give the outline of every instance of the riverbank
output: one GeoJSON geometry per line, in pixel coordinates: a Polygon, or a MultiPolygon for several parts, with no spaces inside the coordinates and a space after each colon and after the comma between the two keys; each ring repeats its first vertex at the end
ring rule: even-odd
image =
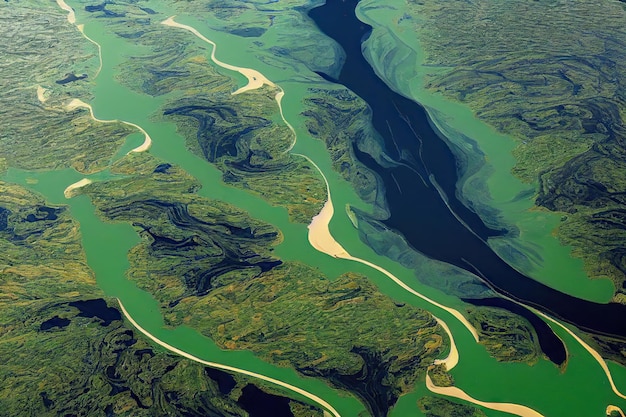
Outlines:
{"type": "MultiPolygon", "coordinates": [[[[403,303],[429,309],[435,307],[398,285],[389,285],[390,277],[385,271],[397,278],[396,283],[409,282],[423,294],[445,306],[464,307],[457,299],[425,287],[415,282],[412,271],[374,253],[360,241],[348,217],[339,212],[325,223],[325,228],[347,252],[372,264],[376,271],[348,259],[334,258],[318,253],[308,244],[305,225],[296,225],[289,222],[284,209],[270,206],[262,199],[224,184],[221,173],[205,161],[190,153],[172,124],[153,118],[160,110],[164,99],[145,96],[121,87],[116,76],[124,57],[111,51],[124,50],[125,40],[98,32],[104,21],[95,18],[86,23],[85,30],[103,45],[104,65],[92,106],[101,118],[129,120],[153,133],[154,144],[149,152],[165,161],[159,169],[167,171],[166,163],[178,164],[193,175],[200,187],[199,195],[231,202],[279,227],[284,235],[284,242],[275,251],[283,257],[302,261],[328,272],[330,277],[349,270],[363,273],[396,303],[395,308],[402,309],[403,303]]],[[[201,359],[240,368],[242,363],[249,364],[254,371],[296,386],[307,386],[307,390],[328,402],[343,416],[359,415],[364,409],[353,397],[347,398],[318,380],[299,377],[293,371],[269,365],[248,352],[222,352],[209,340],[187,327],[172,329],[164,327],[160,308],[150,295],[142,292],[124,276],[129,267],[127,253],[138,241],[137,233],[127,224],[113,224],[100,221],[84,195],[68,201],[73,214],[80,222],[89,263],[96,272],[99,284],[110,294],[120,298],[136,322],[160,340],[201,359]]],[[[464,325],[442,310],[436,313],[445,318],[460,354],[465,358],[454,369],[460,387],[475,398],[504,398],[512,402],[535,405],[547,415],[561,405],[546,397],[547,391],[557,397],[565,395],[574,387],[583,385],[583,381],[599,381],[597,374],[583,355],[574,348],[570,365],[578,370],[563,377],[560,371],[544,360],[532,368],[522,364],[501,364],[489,357],[464,325]]],[[[258,39],[244,39],[203,27],[200,22],[184,21],[202,28],[218,45],[228,43],[233,45],[231,53],[239,60],[238,64],[256,68],[273,80],[291,80],[284,84],[285,115],[301,135],[293,150],[310,157],[326,177],[336,205],[343,208],[348,202],[360,205],[349,185],[334,170],[323,144],[307,138],[301,104],[311,84],[296,85],[291,68],[276,68],[252,54],[242,53],[258,39]]],[[[55,173],[31,173],[11,177],[16,181],[40,180],[33,187],[61,202],[64,188],[82,178],[73,172],[62,178],[54,178],[55,173]]],[[[574,398],[565,412],[581,411],[591,415],[608,398],[616,404],[612,395],[605,395],[604,388],[599,385],[591,388],[586,398],[574,398]]],[[[399,398],[403,408],[408,403],[413,415],[419,415],[412,394],[399,398]]],[[[392,413],[402,413],[399,403],[392,413]]],[[[146,155],[131,155],[127,158],[141,157],[146,155]]],[[[168,179],[164,173],[160,179],[168,179]]]]}
{"type": "Polygon", "coordinates": [[[516,144],[514,139],[497,133],[490,127],[475,118],[470,109],[427,91],[423,84],[425,75],[438,69],[422,65],[424,53],[418,39],[409,28],[398,24],[402,13],[400,3],[393,3],[383,11],[374,7],[376,0],[368,0],[360,2],[357,12],[360,19],[374,27],[374,31],[364,44],[364,54],[378,75],[397,91],[410,97],[424,106],[434,124],[454,146],[458,153],[467,154],[476,161],[458,186],[458,193],[468,205],[476,210],[493,226],[519,232],[509,236],[489,238],[489,245],[504,259],[535,279],[570,295],[597,302],[607,302],[614,294],[614,285],[608,280],[590,280],[584,271],[582,261],[571,256],[571,247],[562,246],[556,238],[545,231],[552,231],[560,222],[560,215],[543,210],[530,210],[534,204],[526,196],[533,185],[525,184],[510,173],[515,161],[512,152],[516,144]],[[488,157],[472,155],[477,149],[488,157]],[[496,218],[493,209],[497,210],[496,218]]]}

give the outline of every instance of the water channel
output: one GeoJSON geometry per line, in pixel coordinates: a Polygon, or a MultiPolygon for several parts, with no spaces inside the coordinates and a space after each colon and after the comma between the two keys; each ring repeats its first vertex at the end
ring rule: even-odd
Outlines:
{"type": "MultiPolygon", "coordinates": [[[[476,398],[487,401],[520,403],[537,410],[547,416],[578,415],[602,415],[608,403],[626,406],[610,389],[604,373],[595,360],[565,330],[553,325],[553,330],[566,344],[570,358],[565,372],[543,359],[533,366],[514,363],[500,363],[488,355],[463,325],[447,312],[412,295],[373,269],[350,261],[331,258],[314,250],[308,243],[306,226],[289,223],[285,209],[271,206],[260,198],[225,185],[216,169],[187,150],[183,138],[177,134],[174,125],[156,121],[151,116],[160,110],[164,100],[135,93],[119,83],[115,77],[126,56],[143,53],[141,48],[107,31],[105,21],[92,18],[79,7],[80,3],[69,2],[76,9],[77,21],[85,23],[84,32],[102,47],[103,64],[94,92],[95,98],[91,103],[96,117],[106,120],[119,119],[141,126],[152,137],[153,143],[150,153],[171,163],[178,164],[202,183],[200,195],[229,202],[249,211],[252,216],[276,225],[284,233],[285,242],[276,251],[283,260],[296,259],[321,268],[330,278],[348,270],[366,274],[382,291],[400,302],[406,302],[432,311],[449,325],[460,352],[460,362],[453,372],[457,385],[476,398]],[[583,386],[587,388],[584,396],[570,396],[583,386]]],[[[104,223],[94,214],[94,208],[85,195],[66,200],[63,195],[64,188],[83,177],[74,171],[30,172],[10,170],[5,179],[21,184],[41,193],[53,204],[70,204],[72,214],[80,223],[84,246],[89,264],[96,273],[98,285],[110,296],[119,298],[131,317],[142,327],[166,343],[201,359],[251,371],[303,388],[328,402],[343,416],[356,416],[365,408],[353,397],[348,397],[318,380],[303,377],[290,370],[266,363],[248,352],[220,350],[213,342],[192,329],[182,326],[175,329],[165,328],[157,303],[150,294],[139,289],[124,276],[129,265],[125,254],[138,242],[138,235],[130,225],[104,223]]],[[[368,210],[348,184],[332,168],[332,164],[323,144],[307,136],[300,104],[307,93],[307,86],[298,83],[288,69],[271,66],[246,52],[253,41],[211,29],[192,16],[179,15],[176,20],[193,26],[218,45],[229,45],[228,50],[218,54],[222,61],[258,70],[272,80],[283,80],[285,117],[294,127],[299,139],[293,150],[312,159],[327,177],[336,208],[348,204],[368,210]]],[[[329,227],[336,239],[352,254],[387,269],[412,288],[446,306],[462,308],[464,304],[459,299],[417,283],[411,271],[376,253],[361,242],[348,217],[341,213],[334,216],[329,227]]],[[[395,416],[420,415],[414,401],[428,391],[421,380],[413,393],[402,397],[391,413],[395,416]]],[[[482,239],[492,233],[470,212],[453,202],[453,208],[482,239]]],[[[164,2],[154,1],[151,6],[163,19],[178,12],[164,2]]],[[[619,385],[626,386],[626,373],[623,368],[610,365],[619,385]]],[[[444,188],[453,186],[453,177],[436,178],[444,188]]],[[[436,206],[437,216],[449,217],[447,207],[436,206]]],[[[488,410],[488,416],[509,415],[501,412],[488,410]]],[[[105,180],[108,174],[102,173],[93,180],[105,180]]],[[[174,28],[162,27],[164,35],[174,28]]],[[[455,165],[448,160],[446,170],[455,165]]],[[[331,22],[332,12],[324,17],[331,22]]]]}

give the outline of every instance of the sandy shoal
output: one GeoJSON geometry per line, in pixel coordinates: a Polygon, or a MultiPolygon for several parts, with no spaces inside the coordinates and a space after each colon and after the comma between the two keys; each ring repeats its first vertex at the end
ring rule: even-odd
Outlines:
{"type": "Polygon", "coordinates": [[[311,393],[300,388],[276,379],[260,374],[243,369],[213,362],[206,361],[190,354],[164,342],[153,335],[142,327],[132,318],[123,305],[120,299],[117,300],[124,315],[133,326],[139,331],[156,343],[170,351],[193,361],[215,368],[246,375],[263,380],[282,387],[306,397],[318,404],[331,416],[337,417],[341,417],[338,411],[333,408],[330,404],[321,398],[311,393]]]}
{"type": "Polygon", "coordinates": [[[217,47],[216,43],[207,38],[197,30],[191,26],[179,23],[174,20],[174,16],[172,16],[161,22],[161,24],[182,29],[189,31],[205,42],[213,46],[211,54],[211,59],[218,65],[223,68],[238,72],[247,78],[248,82],[246,86],[242,87],[233,93],[233,95],[260,88],[265,84],[275,88],[275,84],[266,78],[263,74],[256,70],[248,68],[240,67],[225,63],[215,57],[217,47]]]}
{"type": "Polygon", "coordinates": [[[68,12],[68,14],[67,19],[69,23],[74,24],[76,23],[75,13],[73,9],[68,5],[66,4],[64,0],[56,0],[57,5],[62,9],[68,12]]]}
{"type": "Polygon", "coordinates": [[[431,392],[460,399],[489,409],[506,412],[512,414],[523,417],[544,417],[543,415],[528,407],[521,405],[509,403],[504,403],[486,402],[474,399],[462,390],[456,387],[439,387],[435,385],[428,374],[426,377],[426,386],[431,392]]]}
{"type": "Polygon", "coordinates": [[[64,190],[64,194],[65,198],[70,198],[74,195],[73,191],[80,188],[92,183],[91,179],[84,178],[70,185],[64,190]]]}

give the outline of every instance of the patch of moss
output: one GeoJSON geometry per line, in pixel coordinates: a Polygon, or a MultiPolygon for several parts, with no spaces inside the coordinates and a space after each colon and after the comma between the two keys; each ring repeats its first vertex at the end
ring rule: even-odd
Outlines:
{"type": "Polygon", "coordinates": [[[429,396],[425,396],[418,400],[418,406],[423,413],[428,417],[486,417],[486,414],[482,410],[470,405],[456,403],[445,398],[429,396]]]}
{"type": "MultiPolygon", "coordinates": [[[[66,207],[47,204],[42,198],[16,185],[0,182],[0,304],[0,369],[2,413],[13,416],[24,415],[53,416],[64,415],[87,416],[185,416],[189,415],[224,416],[248,416],[247,410],[240,402],[241,395],[251,383],[248,379],[211,369],[153,347],[144,337],[125,324],[114,300],[104,300],[85,259],[78,225],[71,217],[66,207]],[[230,388],[226,389],[219,384],[230,379],[230,388]]],[[[321,416],[322,411],[308,405],[282,398],[279,402],[288,401],[296,416],[321,416]]]]}
{"type": "Polygon", "coordinates": [[[484,345],[489,353],[499,361],[508,362],[522,362],[532,364],[537,362],[542,353],[535,330],[527,320],[520,316],[503,309],[491,307],[473,307],[468,310],[468,318],[480,334],[480,343],[484,345]]]}

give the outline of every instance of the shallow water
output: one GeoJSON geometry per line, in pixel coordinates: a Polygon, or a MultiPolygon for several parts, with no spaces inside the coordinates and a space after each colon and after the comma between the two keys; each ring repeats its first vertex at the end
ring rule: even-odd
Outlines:
{"type": "MultiPolygon", "coordinates": [[[[565,374],[545,359],[532,367],[522,364],[501,364],[489,357],[482,346],[478,345],[464,327],[447,313],[416,298],[389,281],[385,276],[366,267],[349,261],[333,259],[317,252],[308,245],[305,226],[289,223],[285,209],[271,206],[258,197],[225,185],[218,170],[188,151],[172,124],[156,122],[150,118],[162,105],[161,100],[132,92],[116,81],[116,65],[123,63],[124,55],[141,54],[141,49],[106,31],[104,23],[89,19],[76,5],[78,21],[86,23],[85,32],[102,46],[104,64],[94,92],[96,97],[92,103],[96,117],[103,119],[120,119],[141,125],[154,140],[150,153],[169,162],[179,165],[203,183],[200,195],[227,201],[245,209],[253,216],[278,226],[285,236],[285,242],[277,248],[277,254],[285,259],[297,259],[320,267],[330,278],[349,270],[365,273],[384,292],[400,302],[406,302],[428,309],[447,322],[455,336],[461,357],[460,363],[453,371],[458,386],[480,400],[517,402],[537,409],[546,415],[601,415],[608,403],[626,405],[610,392],[599,366],[564,332],[556,330],[566,343],[572,357],[565,374]],[[572,398],[571,393],[585,386],[585,395],[572,398]]],[[[7,175],[8,180],[20,183],[42,193],[54,204],[70,204],[72,215],[79,221],[89,264],[96,273],[98,284],[108,296],[119,297],[132,316],[139,324],[164,341],[201,358],[255,371],[304,388],[331,403],[344,416],[357,416],[364,408],[352,397],[346,397],[318,380],[298,376],[294,371],[267,364],[248,352],[221,351],[213,342],[188,327],[165,328],[157,303],[150,295],[125,278],[125,272],[129,266],[126,254],[140,239],[130,225],[104,223],[94,213],[94,208],[84,195],[65,201],[62,190],[83,177],[71,170],[56,172],[23,172],[12,170],[7,175]]],[[[358,200],[353,190],[331,168],[331,162],[322,144],[306,136],[300,106],[308,86],[293,81],[280,83],[285,91],[285,116],[294,125],[299,137],[294,152],[307,155],[323,170],[328,179],[336,209],[330,229],[337,240],[352,254],[382,266],[421,292],[446,305],[462,308],[463,304],[457,299],[417,283],[411,271],[375,253],[361,242],[349,219],[340,209],[347,203],[368,210],[367,206],[358,200]]],[[[286,80],[292,78],[289,70],[270,67],[246,52],[252,41],[209,29],[190,17],[181,15],[177,20],[192,25],[219,45],[226,43],[234,47],[224,49],[223,61],[257,69],[272,80],[286,80]]],[[[426,391],[421,381],[415,393],[402,397],[392,414],[398,416],[419,415],[414,401],[426,391]]],[[[151,2],[151,9],[169,12],[161,2],[151,2]]],[[[626,380],[623,368],[612,366],[622,381],[626,380]]],[[[487,411],[488,416],[497,416],[503,413],[487,411]]],[[[108,174],[104,173],[93,179],[106,179],[108,174]]]]}

